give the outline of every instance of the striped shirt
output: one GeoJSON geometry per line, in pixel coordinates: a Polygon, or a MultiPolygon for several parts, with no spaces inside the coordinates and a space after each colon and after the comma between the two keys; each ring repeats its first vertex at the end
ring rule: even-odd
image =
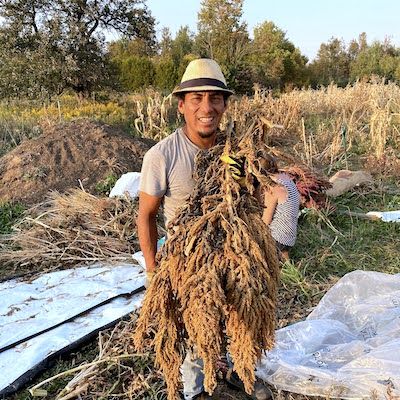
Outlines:
{"type": "Polygon", "coordinates": [[[288,175],[280,173],[276,179],[276,182],[286,188],[288,195],[286,200],[280,204],[278,203],[275,209],[271,222],[269,226],[271,231],[272,236],[276,241],[283,245],[292,247],[295,243],[297,234],[298,215],[300,203],[300,195],[295,184],[288,175]]]}

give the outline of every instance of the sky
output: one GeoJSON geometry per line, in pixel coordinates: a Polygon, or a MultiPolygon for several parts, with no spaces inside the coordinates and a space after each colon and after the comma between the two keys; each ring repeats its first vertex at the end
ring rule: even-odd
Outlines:
{"type": "MultiPolygon", "coordinates": [[[[311,60],[316,56],[321,43],[327,43],[332,37],[343,39],[346,45],[353,39],[357,39],[360,33],[366,32],[368,44],[375,40],[383,41],[387,36],[395,46],[400,47],[400,0],[394,0],[255,0],[244,0],[243,11],[243,21],[247,22],[249,32],[252,36],[253,28],[265,21],[271,21],[286,33],[286,37],[311,60]]],[[[201,7],[201,0],[146,0],[146,3],[157,23],[156,29],[159,35],[163,27],[169,27],[173,36],[181,26],[188,25],[191,31],[196,33],[197,27],[197,15],[201,7]]]]}

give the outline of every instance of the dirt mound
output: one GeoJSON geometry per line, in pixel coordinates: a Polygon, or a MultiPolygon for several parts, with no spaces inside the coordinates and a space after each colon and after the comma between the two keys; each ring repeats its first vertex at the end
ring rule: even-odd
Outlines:
{"type": "Polygon", "coordinates": [[[133,137],[114,127],[104,124],[84,120],[56,125],[44,128],[44,133],[37,138],[22,143],[12,151],[0,158],[0,201],[17,201],[30,205],[43,201],[50,189],[63,192],[67,189],[79,186],[79,179],[86,190],[93,192],[97,183],[112,173],[117,176],[129,171],[140,171],[144,154],[155,142],[149,139],[133,137]]]}

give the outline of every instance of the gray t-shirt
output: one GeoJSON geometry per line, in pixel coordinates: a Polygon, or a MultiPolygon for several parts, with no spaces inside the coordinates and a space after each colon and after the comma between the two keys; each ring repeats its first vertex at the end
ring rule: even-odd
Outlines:
{"type": "Polygon", "coordinates": [[[178,128],[175,132],[152,147],[144,156],[141,173],[140,187],[139,190],[153,196],[163,197],[164,215],[166,225],[175,215],[176,209],[185,204],[193,190],[195,183],[192,176],[194,168],[194,159],[200,148],[191,142],[184,133],[182,128],[178,128]]]}

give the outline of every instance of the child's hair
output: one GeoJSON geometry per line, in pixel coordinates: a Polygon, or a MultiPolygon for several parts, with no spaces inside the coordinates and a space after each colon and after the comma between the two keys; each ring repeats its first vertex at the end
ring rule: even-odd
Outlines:
{"type": "Polygon", "coordinates": [[[262,152],[264,151],[260,151],[257,155],[259,160],[260,170],[263,174],[268,174],[275,173],[279,172],[277,162],[275,157],[268,153],[262,152]]]}

